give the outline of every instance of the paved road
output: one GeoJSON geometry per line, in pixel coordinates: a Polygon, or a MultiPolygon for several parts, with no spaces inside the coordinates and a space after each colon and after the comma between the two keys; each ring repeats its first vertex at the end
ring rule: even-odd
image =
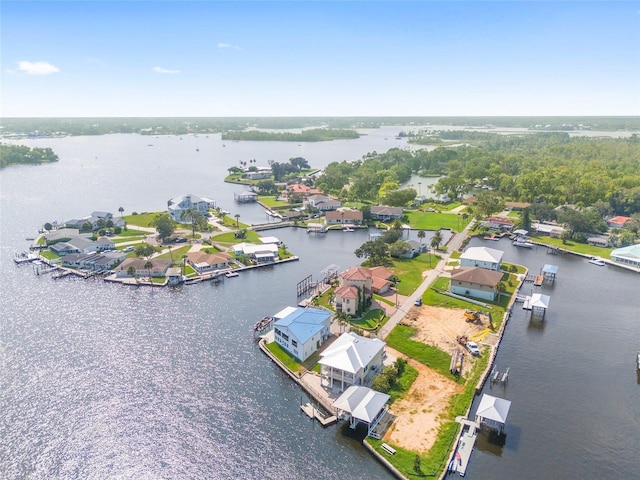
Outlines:
{"type": "Polygon", "coordinates": [[[435,268],[430,271],[415,291],[409,296],[405,300],[378,333],[377,337],[384,340],[397,324],[401,321],[412,306],[417,298],[421,298],[432,283],[443,273],[452,252],[458,250],[466,237],[475,224],[475,220],[472,220],[469,224],[463,231],[456,234],[449,242],[447,248],[447,252],[443,254],[441,259],[438,263],[435,268]]]}

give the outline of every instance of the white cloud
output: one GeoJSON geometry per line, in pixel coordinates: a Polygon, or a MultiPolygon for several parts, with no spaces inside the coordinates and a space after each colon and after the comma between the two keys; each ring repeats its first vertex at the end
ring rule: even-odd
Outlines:
{"type": "Polygon", "coordinates": [[[180,70],[173,70],[167,69],[157,66],[153,68],[153,70],[154,72],[162,74],[176,74],[180,73],[180,70]]]}
{"type": "Polygon", "coordinates": [[[48,75],[53,73],[57,73],[60,71],[59,68],[53,65],[48,62],[41,62],[19,61],[18,64],[18,71],[31,75],[48,75]]]}
{"type": "Polygon", "coordinates": [[[220,48],[222,49],[229,48],[239,50],[243,49],[242,48],[238,46],[227,43],[221,42],[220,41],[217,45],[219,49],[220,48]]]}

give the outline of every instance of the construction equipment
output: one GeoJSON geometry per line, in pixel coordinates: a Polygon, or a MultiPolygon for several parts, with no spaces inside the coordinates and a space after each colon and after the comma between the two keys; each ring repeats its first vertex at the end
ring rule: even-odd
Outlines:
{"type": "Polygon", "coordinates": [[[466,310],[464,314],[464,318],[465,317],[467,322],[473,322],[477,324],[481,324],[482,323],[481,319],[480,312],[476,310],[466,310]]]}

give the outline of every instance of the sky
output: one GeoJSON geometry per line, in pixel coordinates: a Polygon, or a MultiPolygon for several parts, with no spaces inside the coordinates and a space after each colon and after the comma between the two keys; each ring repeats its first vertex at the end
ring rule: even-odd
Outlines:
{"type": "Polygon", "coordinates": [[[1,1],[0,6],[0,115],[4,117],[136,117],[319,116],[431,116],[640,115],[640,2],[636,1],[359,1],[116,1],[1,1]]]}

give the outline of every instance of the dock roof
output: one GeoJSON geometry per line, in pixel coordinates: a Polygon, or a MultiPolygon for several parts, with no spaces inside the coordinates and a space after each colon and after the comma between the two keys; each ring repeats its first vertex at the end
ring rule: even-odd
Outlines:
{"type": "Polygon", "coordinates": [[[496,397],[487,394],[483,394],[475,416],[495,421],[504,424],[507,418],[511,403],[511,401],[496,397]]]}
{"type": "Polygon", "coordinates": [[[345,392],[338,397],[333,404],[335,408],[349,413],[356,419],[370,424],[378,415],[390,398],[389,395],[371,389],[366,387],[352,385],[345,390],[345,392]]]}

